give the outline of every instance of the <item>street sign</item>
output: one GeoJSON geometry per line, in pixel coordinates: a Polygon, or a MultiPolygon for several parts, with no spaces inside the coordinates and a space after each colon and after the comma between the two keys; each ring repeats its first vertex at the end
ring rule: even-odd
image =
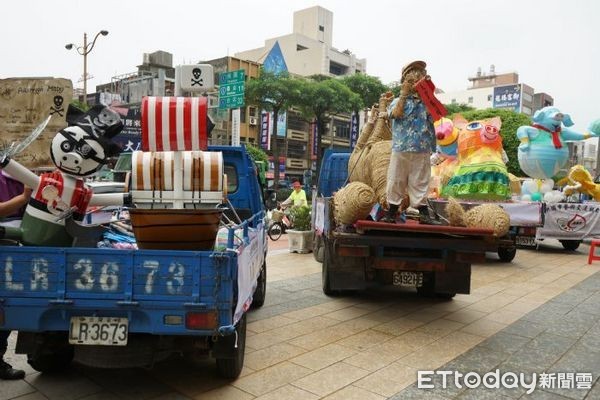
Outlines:
{"type": "Polygon", "coordinates": [[[179,80],[182,90],[192,92],[201,92],[210,90],[214,88],[214,77],[213,66],[208,64],[196,64],[194,65],[180,65],[176,67],[179,71],[179,80]]]}
{"type": "Polygon", "coordinates": [[[244,87],[245,74],[244,70],[230,71],[232,72],[221,73],[219,76],[219,108],[224,109],[241,107],[245,104],[244,99],[245,92],[244,87]]]}

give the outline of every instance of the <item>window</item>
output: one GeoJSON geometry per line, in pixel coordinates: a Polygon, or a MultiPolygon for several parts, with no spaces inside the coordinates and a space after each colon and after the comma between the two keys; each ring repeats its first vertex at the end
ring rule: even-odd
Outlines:
{"type": "Polygon", "coordinates": [[[324,32],[324,26],[320,25],[319,26],[319,31],[324,32]]]}
{"type": "Polygon", "coordinates": [[[349,139],[350,137],[350,122],[348,121],[339,121],[335,120],[333,126],[333,132],[335,137],[349,139]]]}
{"type": "Polygon", "coordinates": [[[454,98],[455,99],[451,99],[451,104],[456,104],[457,102],[458,101],[454,98]]]}
{"type": "Polygon", "coordinates": [[[468,97],[468,103],[471,104],[473,103],[473,97],[468,97]]]}
{"type": "Polygon", "coordinates": [[[237,171],[235,167],[235,165],[226,163],[224,167],[224,172],[227,176],[227,189],[228,193],[233,193],[237,191],[238,189],[238,176],[237,171]]]}
{"type": "Polygon", "coordinates": [[[256,111],[256,107],[252,107],[252,106],[248,108],[248,112],[249,116],[256,117],[257,115],[256,111]]]}
{"type": "Polygon", "coordinates": [[[533,98],[529,93],[523,92],[523,100],[527,102],[532,102],[533,100],[533,98]]]}
{"type": "Polygon", "coordinates": [[[245,123],[246,121],[246,108],[244,107],[240,107],[240,123],[245,123]]]}

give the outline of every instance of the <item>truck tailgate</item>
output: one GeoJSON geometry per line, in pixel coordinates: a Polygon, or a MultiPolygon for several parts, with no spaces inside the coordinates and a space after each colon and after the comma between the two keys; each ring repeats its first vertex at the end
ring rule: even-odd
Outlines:
{"type": "Polygon", "coordinates": [[[0,247],[0,306],[4,314],[4,329],[17,329],[27,331],[68,330],[71,316],[85,316],[128,317],[131,332],[174,334],[190,334],[185,327],[163,323],[166,315],[184,316],[187,311],[206,311],[216,314],[218,326],[231,325],[234,292],[233,277],[236,272],[236,254],[232,252],[217,253],[209,252],[130,250],[71,248],[10,247],[0,247]]]}

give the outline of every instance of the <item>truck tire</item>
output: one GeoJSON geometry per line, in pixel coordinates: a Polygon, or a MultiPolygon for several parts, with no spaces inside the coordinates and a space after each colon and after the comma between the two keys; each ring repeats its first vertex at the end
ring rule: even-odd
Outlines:
{"type": "Polygon", "coordinates": [[[73,346],[66,346],[59,349],[53,350],[48,349],[41,345],[34,353],[27,355],[28,359],[27,360],[30,366],[37,371],[44,373],[60,372],[69,367],[74,355],[74,350],[73,346]]]}
{"type": "Polygon", "coordinates": [[[243,369],[245,348],[246,332],[246,314],[243,314],[236,327],[237,339],[235,333],[227,337],[221,338],[219,340],[226,340],[231,342],[231,357],[225,358],[217,358],[216,363],[217,369],[219,373],[223,378],[234,379],[238,377],[243,369]],[[237,340],[237,348],[235,346],[237,340]]]}
{"type": "Polygon", "coordinates": [[[516,246],[513,246],[509,247],[499,247],[498,250],[498,255],[500,260],[504,262],[511,262],[514,258],[516,256],[516,252],[517,250],[516,246]]]}
{"type": "Polygon", "coordinates": [[[266,258],[261,268],[261,271],[258,277],[257,284],[253,297],[252,308],[259,308],[263,306],[265,300],[266,294],[267,267],[266,262],[266,258]]]}
{"type": "Polygon", "coordinates": [[[574,251],[578,248],[581,243],[581,241],[577,240],[560,240],[560,242],[565,250],[574,251]]]}

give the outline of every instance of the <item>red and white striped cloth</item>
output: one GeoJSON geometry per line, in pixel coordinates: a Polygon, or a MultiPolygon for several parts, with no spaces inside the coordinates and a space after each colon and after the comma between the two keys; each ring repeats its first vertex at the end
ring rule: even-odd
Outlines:
{"type": "Polygon", "coordinates": [[[208,106],[206,97],[144,97],[142,101],[142,113],[141,117],[142,135],[142,151],[194,151],[207,149],[207,112],[208,106]]]}

